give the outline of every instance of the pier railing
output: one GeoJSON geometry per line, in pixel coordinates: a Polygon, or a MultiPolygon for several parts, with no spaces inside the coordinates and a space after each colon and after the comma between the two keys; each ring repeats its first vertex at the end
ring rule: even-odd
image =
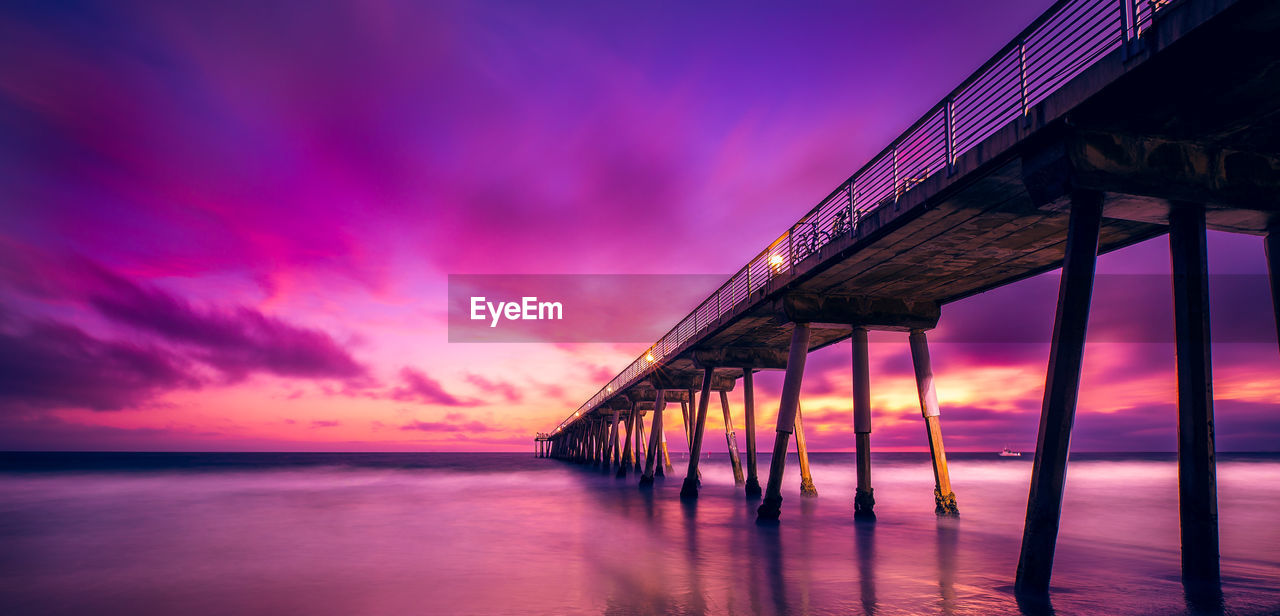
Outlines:
{"type": "Polygon", "coordinates": [[[953,173],[956,158],[1011,122],[1027,117],[1032,108],[1107,53],[1139,37],[1169,0],[1059,0],[924,115],[751,260],[672,329],[557,426],[553,433],[643,378],[672,353],[676,353],[778,275],[788,271],[832,241],[854,233],[865,214],[879,207],[895,203],[903,194],[936,173],[953,173]]]}

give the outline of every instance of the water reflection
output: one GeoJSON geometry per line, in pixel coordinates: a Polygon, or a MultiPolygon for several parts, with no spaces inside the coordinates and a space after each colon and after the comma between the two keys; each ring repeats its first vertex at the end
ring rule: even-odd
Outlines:
{"type": "Polygon", "coordinates": [[[706,614],[706,600],[702,586],[698,542],[699,533],[697,526],[697,500],[681,499],[679,505],[683,514],[685,553],[686,557],[685,571],[689,578],[688,607],[690,612],[694,614],[706,614]]]}
{"type": "Polygon", "coordinates": [[[1183,580],[1184,592],[1188,613],[1199,615],[1219,615],[1224,613],[1225,608],[1221,580],[1200,580],[1185,578],[1183,580]]]}
{"type": "Polygon", "coordinates": [[[780,614],[786,614],[788,602],[784,574],[783,551],[780,527],[775,525],[762,525],[758,527],[758,544],[763,557],[769,597],[775,613],[780,614]]]}
{"type": "Polygon", "coordinates": [[[1267,515],[1280,500],[1280,462],[1220,466],[1220,516],[1240,526],[1223,526],[1224,586],[1179,583],[1176,472],[1171,461],[1076,461],[1063,511],[1089,511],[1089,516],[1064,515],[1051,604],[1043,598],[1014,597],[1010,585],[1017,558],[1029,466],[1018,462],[953,460],[953,475],[968,504],[962,519],[938,519],[919,495],[933,491],[927,457],[877,460],[877,522],[854,522],[851,502],[856,477],[846,457],[812,459],[824,496],[800,498],[797,475],[788,475],[781,524],[757,526],[753,504],[734,484],[728,461],[711,457],[703,466],[703,487],[697,501],[681,501],[676,474],[642,492],[635,474],[622,479],[551,459],[475,458],[450,461],[447,468],[332,466],[290,470],[178,472],[132,471],[17,476],[0,474],[0,536],[7,553],[0,561],[0,592],[13,613],[167,613],[243,613],[263,604],[307,614],[390,613],[839,614],[1051,614],[1055,613],[1168,614],[1274,613],[1280,605],[1280,540],[1267,515]]]}
{"type": "Polygon", "coordinates": [[[877,614],[875,562],[875,538],[876,524],[872,521],[858,523],[854,526],[855,532],[856,557],[858,566],[859,590],[860,602],[864,612],[869,615],[877,614]]]}
{"type": "Polygon", "coordinates": [[[955,584],[960,520],[956,518],[937,518],[936,523],[936,541],[938,581],[941,599],[941,613],[949,615],[955,613],[956,607],[956,597],[955,584]]]}

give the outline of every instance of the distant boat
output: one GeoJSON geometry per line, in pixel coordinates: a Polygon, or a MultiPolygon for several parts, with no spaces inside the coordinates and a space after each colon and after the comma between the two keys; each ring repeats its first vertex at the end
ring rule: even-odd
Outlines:
{"type": "Polygon", "coordinates": [[[998,455],[1002,457],[1020,457],[1022,453],[1011,450],[1007,445],[998,455]]]}

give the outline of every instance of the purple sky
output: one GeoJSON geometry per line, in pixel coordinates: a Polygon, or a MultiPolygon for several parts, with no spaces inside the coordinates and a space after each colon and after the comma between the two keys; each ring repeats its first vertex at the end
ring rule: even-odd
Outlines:
{"type": "MultiPolygon", "coordinates": [[[[1050,3],[1001,1],[972,5],[942,2],[810,4],[785,8],[749,3],[317,3],[202,2],[5,3],[0,19],[0,448],[141,449],[526,449],[534,431],[550,428],[643,350],[644,344],[448,344],[445,281],[450,273],[729,273],[737,269],[1030,22],[1050,3]]],[[[1048,346],[982,344],[934,344],[947,440],[957,449],[1032,447],[1048,346]]],[[[1107,342],[1089,346],[1076,449],[1169,449],[1174,445],[1172,345],[1107,342]]],[[[1268,305],[1246,288],[1214,305],[1215,327],[1257,323],[1259,341],[1214,347],[1221,449],[1276,449],[1280,439],[1280,361],[1268,305]]],[[[876,443],[909,450],[925,447],[903,339],[873,346],[876,443]]],[[[848,351],[846,343],[814,354],[804,388],[814,449],[851,448],[848,351]]],[[[946,308],[943,332],[986,327],[987,305],[1007,310],[1002,320],[1035,331],[1051,321],[1053,284],[1034,280],[946,308]]],[[[1266,273],[1258,238],[1212,234],[1210,256],[1214,273],[1266,273]]],[[[1168,310],[1158,282],[1136,297],[1100,298],[1095,307],[1095,331],[1168,310]]],[[[1103,258],[1102,272],[1164,274],[1168,271],[1167,239],[1159,238],[1103,258]]],[[[771,426],[778,375],[766,375],[760,425],[771,426]]]]}

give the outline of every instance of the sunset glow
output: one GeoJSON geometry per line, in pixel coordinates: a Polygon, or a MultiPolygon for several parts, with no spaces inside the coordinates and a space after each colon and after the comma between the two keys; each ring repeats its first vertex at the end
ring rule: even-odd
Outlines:
{"type": "MultiPolygon", "coordinates": [[[[659,359],[643,344],[448,343],[446,335],[445,276],[463,273],[730,273],[739,268],[1050,3],[1008,1],[975,10],[937,1],[890,14],[877,7],[841,5],[814,12],[736,15],[708,41],[703,26],[724,16],[696,10],[660,17],[610,5],[382,3],[311,9],[306,19],[283,22],[249,3],[195,7],[166,3],[114,3],[73,11],[35,5],[0,17],[0,341],[0,449],[525,451],[536,432],[553,430],[634,358],[659,359]],[[835,47],[821,41],[874,18],[876,26],[835,47]]],[[[1033,449],[1049,345],[942,343],[933,343],[939,402],[950,448],[957,450],[1033,449]]],[[[1074,447],[1083,450],[1171,450],[1175,445],[1173,344],[1101,341],[1088,346],[1074,447]]],[[[1214,346],[1218,446],[1224,450],[1276,450],[1280,441],[1280,360],[1267,304],[1216,302],[1214,316],[1261,324],[1256,341],[1214,346]]],[[[871,350],[875,441],[885,451],[926,448],[905,335],[877,335],[871,350]]],[[[853,450],[848,342],[813,353],[804,381],[805,420],[812,450],[853,450]]],[[[1214,273],[1265,274],[1259,238],[1212,233],[1208,260],[1214,273]]],[[[1170,269],[1166,237],[1103,256],[1100,271],[1166,275],[1170,269]]],[[[998,291],[1005,304],[1031,305],[1020,318],[1048,333],[1054,295],[1026,282],[998,291]]],[[[759,375],[758,426],[772,432],[782,374],[759,375]]],[[[1098,301],[1093,322],[1142,318],[1143,305],[1098,301]]],[[[983,300],[977,297],[943,309],[943,326],[983,300]]],[[[666,422],[670,441],[682,443],[677,422],[666,422]]]]}

